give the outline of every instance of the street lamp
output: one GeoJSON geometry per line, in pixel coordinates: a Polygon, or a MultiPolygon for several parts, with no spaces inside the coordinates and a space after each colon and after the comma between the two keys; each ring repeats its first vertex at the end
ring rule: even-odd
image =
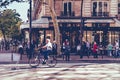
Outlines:
{"type": "Polygon", "coordinates": [[[80,32],[81,32],[80,35],[80,44],[82,44],[83,32],[84,21],[83,20],[83,0],[81,0],[81,14],[80,12],[81,19],[80,17],[81,21],[80,32]]]}
{"type": "Polygon", "coordinates": [[[30,0],[29,5],[30,3],[29,8],[29,40],[30,42],[29,41],[30,47],[31,49],[32,39],[32,0],[30,0]]]}

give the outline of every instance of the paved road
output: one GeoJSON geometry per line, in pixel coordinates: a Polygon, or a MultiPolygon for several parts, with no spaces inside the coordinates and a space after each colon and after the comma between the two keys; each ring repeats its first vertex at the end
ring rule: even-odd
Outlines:
{"type": "Polygon", "coordinates": [[[116,63],[101,64],[95,63],[60,63],[54,68],[50,68],[46,66],[42,66],[37,68],[30,68],[28,64],[20,64],[16,66],[19,67],[17,70],[10,70],[16,65],[14,64],[6,64],[0,65],[0,80],[120,80],[120,64],[116,63]]]}

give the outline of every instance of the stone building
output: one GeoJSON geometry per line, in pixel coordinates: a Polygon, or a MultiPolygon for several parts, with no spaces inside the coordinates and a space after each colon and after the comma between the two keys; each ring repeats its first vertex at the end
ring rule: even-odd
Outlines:
{"type": "MultiPolygon", "coordinates": [[[[96,41],[98,44],[107,45],[108,42],[112,42],[113,45],[115,41],[116,40],[120,40],[120,23],[119,19],[120,9],[120,0],[83,0],[83,6],[82,15],[83,15],[82,19],[84,20],[84,24],[82,28],[83,30],[83,39],[84,41],[88,40],[90,42],[96,41]]],[[[60,32],[61,36],[61,44],[66,39],[68,39],[72,48],[73,52],[78,42],[79,44],[80,37],[79,37],[81,30],[80,31],[81,23],[81,4],[82,0],[51,0],[52,4],[50,5],[55,11],[57,16],[57,20],[59,24],[60,32]]],[[[33,22],[33,27],[32,25],[33,31],[33,39],[34,39],[42,43],[45,39],[46,37],[50,37],[52,41],[53,39],[54,41],[54,31],[52,19],[51,19],[49,10],[49,6],[44,4],[45,5],[41,5],[40,0],[34,0],[33,3],[33,12],[32,16],[33,22]],[[38,25],[37,23],[38,21],[38,25]]],[[[27,26],[23,24],[21,27],[21,28],[25,33],[27,36],[28,32],[28,27],[25,27],[27,26]]],[[[47,3],[48,3],[49,0],[43,0],[47,3]]]]}

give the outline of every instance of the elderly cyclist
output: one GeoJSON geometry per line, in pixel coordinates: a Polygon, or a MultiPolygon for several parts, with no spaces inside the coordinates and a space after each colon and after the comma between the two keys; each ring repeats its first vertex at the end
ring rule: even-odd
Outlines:
{"type": "Polygon", "coordinates": [[[45,49],[44,53],[43,51],[44,58],[45,60],[48,59],[48,54],[51,53],[52,53],[52,44],[50,40],[51,39],[46,39],[46,45],[41,48],[45,49]]]}

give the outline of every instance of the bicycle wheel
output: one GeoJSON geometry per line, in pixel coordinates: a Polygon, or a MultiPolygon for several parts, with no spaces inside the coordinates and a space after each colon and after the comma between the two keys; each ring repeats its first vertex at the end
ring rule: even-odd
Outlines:
{"type": "Polygon", "coordinates": [[[38,59],[38,55],[33,55],[29,61],[29,65],[32,67],[36,67],[39,66],[40,62],[39,57],[38,59]]]}
{"type": "Polygon", "coordinates": [[[57,60],[55,56],[54,55],[50,55],[49,57],[48,55],[48,61],[47,59],[46,64],[50,67],[55,67],[57,63],[57,60]]]}

